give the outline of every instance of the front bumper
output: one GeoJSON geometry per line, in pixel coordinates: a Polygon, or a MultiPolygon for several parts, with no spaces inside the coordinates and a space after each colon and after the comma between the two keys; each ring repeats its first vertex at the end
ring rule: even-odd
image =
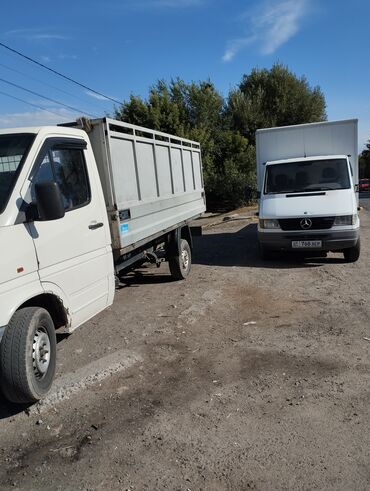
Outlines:
{"type": "Polygon", "coordinates": [[[297,252],[302,251],[338,251],[354,247],[358,242],[360,234],[358,229],[336,231],[332,230],[312,231],[311,233],[295,231],[289,232],[281,231],[275,232],[258,231],[258,237],[260,245],[266,250],[285,251],[293,251],[297,252]],[[317,249],[310,248],[304,249],[292,249],[292,241],[312,241],[314,240],[318,240],[322,241],[322,247],[317,249]]]}

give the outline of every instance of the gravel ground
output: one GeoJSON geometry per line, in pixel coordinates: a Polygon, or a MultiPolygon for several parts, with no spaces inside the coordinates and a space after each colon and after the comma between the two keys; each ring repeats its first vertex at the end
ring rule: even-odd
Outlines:
{"type": "Polygon", "coordinates": [[[258,258],[256,243],[256,223],[252,220],[236,220],[209,227],[203,237],[196,237],[193,270],[187,281],[179,283],[170,281],[167,267],[143,269],[128,276],[112,307],[58,343],[57,388],[45,403],[31,408],[12,406],[1,400],[0,418],[0,489],[105,490],[245,490],[296,489],[359,490],[370,489],[369,413],[370,352],[369,297],[370,211],[361,211],[363,251],[360,260],[354,264],[346,264],[340,255],[331,254],[325,259],[298,261],[284,258],[264,264],[258,258]]]}

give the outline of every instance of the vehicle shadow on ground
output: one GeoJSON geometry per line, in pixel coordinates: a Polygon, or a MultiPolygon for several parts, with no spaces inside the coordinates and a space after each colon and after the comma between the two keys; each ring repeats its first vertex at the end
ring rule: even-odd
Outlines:
{"type": "Polygon", "coordinates": [[[164,273],[158,274],[158,268],[149,266],[148,268],[142,267],[138,270],[131,271],[131,272],[121,277],[120,282],[119,289],[123,288],[132,287],[137,287],[143,284],[161,284],[170,283],[175,281],[169,273],[164,273]]]}
{"type": "Polygon", "coordinates": [[[194,252],[193,263],[212,266],[219,266],[230,267],[234,266],[260,268],[274,268],[283,269],[320,267],[327,264],[335,264],[344,262],[343,256],[338,256],[306,258],[298,254],[277,254],[272,260],[262,260],[259,254],[257,238],[257,225],[254,223],[246,226],[235,232],[209,233],[198,237],[194,237],[194,252]]]}
{"type": "Polygon", "coordinates": [[[0,393],[0,420],[7,419],[25,411],[30,407],[30,404],[16,404],[8,402],[5,398],[1,392],[0,393]]]}

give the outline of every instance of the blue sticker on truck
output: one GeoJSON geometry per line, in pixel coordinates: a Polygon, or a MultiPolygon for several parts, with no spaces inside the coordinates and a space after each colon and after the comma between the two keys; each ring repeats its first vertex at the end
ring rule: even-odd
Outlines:
{"type": "Polygon", "coordinates": [[[121,224],[120,227],[120,231],[121,235],[124,235],[128,233],[129,231],[129,226],[126,222],[126,224],[121,224]]]}

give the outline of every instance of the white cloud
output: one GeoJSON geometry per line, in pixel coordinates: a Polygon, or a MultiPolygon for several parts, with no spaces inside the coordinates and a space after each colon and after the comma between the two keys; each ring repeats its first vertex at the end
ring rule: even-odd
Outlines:
{"type": "Polygon", "coordinates": [[[0,114],[0,128],[9,128],[33,126],[52,125],[75,120],[79,116],[75,113],[66,109],[50,108],[55,114],[40,110],[41,111],[33,111],[18,113],[10,113],[0,114]]]}
{"type": "Polygon", "coordinates": [[[232,40],[229,44],[222,58],[225,62],[231,61],[240,50],[245,47],[251,44],[256,41],[256,36],[251,36],[249,37],[232,40]]]}
{"type": "Polygon", "coordinates": [[[29,40],[66,40],[71,39],[67,36],[52,32],[44,28],[26,28],[24,29],[17,29],[6,32],[5,35],[8,36],[21,38],[29,40]]]}
{"type": "Polygon", "coordinates": [[[85,93],[91,97],[102,101],[107,101],[107,98],[99,94],[95,93],[91,91],[86,90],[85,93]]]}
{"type": "Polygon", "coordinates": [[[58,34],[47,33],[43,34],[36,34],[30,35],[26,38],[28,39],[35,40],[49,40],[53,39],[60,40],[64,40],[69,39],[65,36],[60,35],[58,34]]]}
{"type": "Polygon", "coordinates": [[[223,61],[231,61],[241,49],[252,44],[258,44],[260,53],[264,55],[268,55],[273,53],[284,44],[290,40],[299,30],[301,26],[301,21],[308,12],[308,0],[277,0],[266,3],[263,8],[253,13],[243,14],[241,20],[246,21],[248,34],[247,36],[230,41],[223,56],[223,61]]]}

